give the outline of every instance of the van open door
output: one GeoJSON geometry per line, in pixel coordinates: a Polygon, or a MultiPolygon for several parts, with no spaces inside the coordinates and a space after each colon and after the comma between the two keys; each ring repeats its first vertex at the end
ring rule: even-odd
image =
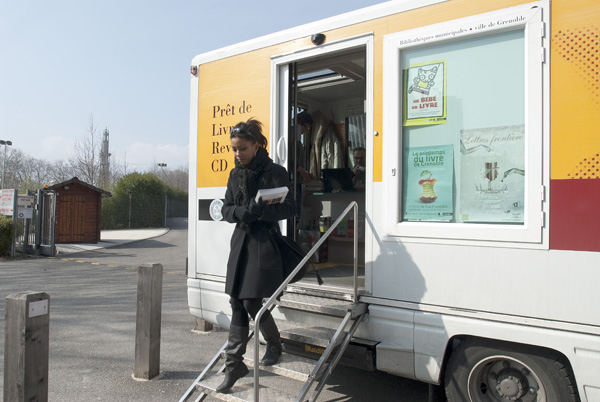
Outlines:
{"type": "Polygon", "coordinates": [[[356,223],[351,213],[346,216],[312,258],[311,270],[316,270],[323,281],[320,285],[316,275],[310,272],[294,286],[344,292],[353,286],[353,238],[355,229],[359,235],[358,257],[359,269],[358,287],[363,293],[366,285],[365,276],[366,247],[365,240],[365,219],[368,195],[372,174],[369,174],[367,164],[371,163],[372,148],[366,134],[368,122],[372,121],[369,115],[367,99],[370,87],[368,53],[368,37],[320,48],[316,51],[310,50],[301,53],[274,59],[279,75],[276,82],[287,87],[278,89],[279,98],[277,102],[280,116],[284,116],[279,123],[279,127],[287,126],[287,161],[286,166],[291,174],[298,208],[297,218],[288,222],[287,231],[305,251],[309,251],[334,221],[353,200],[359,205],[359,219],[356,223]]]}

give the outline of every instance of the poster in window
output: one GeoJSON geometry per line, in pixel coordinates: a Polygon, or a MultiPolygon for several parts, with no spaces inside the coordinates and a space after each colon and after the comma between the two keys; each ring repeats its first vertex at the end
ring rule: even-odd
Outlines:
{"type": "Polygon", "coordinates": [[[462,130],[460,137],[460,181],[460,217],[463,222],[509,223],[524,223],[524,199],[525,183],[524,150],[525,142],[524,125],[505,126],[462,130]]]}
{"type": "Polygon", "coordinates": [[[403,97],[403,122],[404,126],[412,126],[438,124],[442,124],[446,122],[446,60],[436,61],[411,65],[403,71],[404,92],[403,97]]]}
{"type": "Polygon", "coordinates": [[[404,173],[404,210],[403,219],[411,221],[450,221],[453,217],[453,174],[454,170],[453,145],[440,145],[438,146],[416,147],[408,148],[405,154],[404,173]]]}

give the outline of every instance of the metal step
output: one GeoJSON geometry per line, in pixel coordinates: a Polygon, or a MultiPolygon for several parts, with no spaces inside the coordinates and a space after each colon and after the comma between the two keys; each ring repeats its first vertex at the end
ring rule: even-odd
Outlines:
{"type": "MultiPolygon", "coordinates": [[[[293,371],[305,373],[310,373],[316,362],[329,344],[335,333],[334,329],[318,327],[311,327],[290,321],[275,319],[279,329],[284,352],[280,361],[286,363],[280,365],[285,369],[289,368],[293,371]],[[300,362],[305,365],[301,370],[292,367],[300,362]]],[[[370,371],[375,369],[374,352],[377,342],[370,341],[358,338],[351,338],[353,340],[342,357],[341,363],[348,366],[370,371]]],[[[281,374],[291,378],[302,379],[303,374],[294,375],[285,373],[281,374]]],[[[249,350],[253,350],[254,342],[248,343],[248,351],[245,356],[253,356],[249,350]]],[[[264,346],[261,345],[260,357],[264,354],[264,346]]],[[[276,369],[263,368],[276,373],[276,369]]]]}
{"type": "MultiPolygon", "coordinates": [[[[271,366],[264,366],[260,367],[261,370],[266,371],[289,378],[303,382],[307,381],[309,375],[313,370],[317,362],[316,360],[300,356],[287,353],[283,353],[277,363],[271,366]]],[[[245,355],[244,362],[250,367],[254,367],[253,357],[254,343],[250,342],[247,347],[247,351],[245,355]]],[[[263,356],[265,350],[265,346],[261,345],[259,353],[259,356],[263,356]]]]}
{"type": "MultiPolygon", "coordinates": [[[[317,362],[316,360],[290,354],[283,353],[277,364],[259,368],[261,372],[261,392],[260,396],[261,400],[279,402],[295,401],[302,384],[307,381],[317,362]],[[276,380],[284,377],[290,380],[276,380]],[[286,386],[281,387],[282,383],[286,386]]],[[[254,397],[253,379],[254,371],[253,353],[254,345],[250,341],[245,355],[244,362],[251,371],[248,375],[237,381],[230,394],[223,394],[216,392],[216,388],[224,380],[224,373],[212,373],[197,385],[198,391],[224,401],[252,401],[254,397]]],[[[259,356],[263,355],[265,351],[265,345],[260,345],[259,356]]],[[[325,371],[328,364],[319,371],[318,378],[325,371]]]]}
{"type": "MultiPolygon", "coordinates": [[[[294,355],[306,357],[310,361],[314,361],[318,360],[328,345],[335,334],[335,330],[328,328],[299,326],[299,324],[293,325],[287,321],[276,320],[278,327],[279,325],[284,352],[283,356],[294,355]]],[[[340,363],[344,365],[370,371],[375,370],[375,349],[377,342],[366,340],[359,338],[352,338],[352,342],[347,347],[341,359],[340,363]]],[[[338,338],[338,344],[342,341],[338,338]]]]}
{"type": "MultiPolygon", "coordinates": [[[[253,381],[254,371],[251,367],[249,374],[237,381],[229,394],[224,394],[215,391],[224,379],[225,373],[215,373],[211,374],[197,386],[198,391],[207,394],[216,399],[235,402],[242,401],[254,401],[254,383],[253,381]]],[[[260,400],[267,402],[291,402],[296,400],[297,392],[301,384],[295,381],[292,388],[296,393],[284,391],[290,387],[281,387],[281,381],[276,380],[282,378],[274,374],[267,373],[261,373],[260,392],[260,400]]],[[[291,382],[293,380],[286,380],[291,382]]]]}
{"type": "MultiPolygon", "coordinates": [[[[354,296],[346,290],[348,289],[340,289],[324,288],[318,285],[315,287],[302,284],[299,286],[295,284],[291,284],[287,286],[284,292],[289,293],[294,293],[303,294],[341,300],[352,301],[354,296]]],[[[359,294],[363,292],[360,290],[359,294]]]]}
{"type": "MultiPolygon", "coordinates": [[[[283,402],[301,400],[316,399],[330,374],[341,359],[356,363],[350,365],[360,368],[366,362],[370,366],[374,366],[373,358],[364,359],[368,351],[364,346],[357,344],[349,345],[350,341],[362,317],[367,311],[367,305],[363,303],[354,303],[339,297],[335,298],[285,291],[278,302],[280,311],[287,309],[298,310],[314,314],[340,318],[337,329],[315,327],[292,321],[275,319],[279,328],[284,351],[278,363],[272,366],[260,367],[260,400],[270,402],[283,402]],[[348,355],[343,355],[344,351],[352,352],[348,355]]],[[[206,395],[225,401],[251,401],[255,400],[254,381],[254,342],[253,337],[248,344],[244,360],[251,373],[237,381],[230,394],[217,393],[216,389],[224,379],[225,374],[219,371],[215,365],[224,355],[220,352],[213,358],[214,364],[210,363],[192,386],[180,401],[187,401],[194,391],[200,392],[200,396],[194,401],[203,401],[206,395]]],[[[265,353],[265,346],[259,345],[259,357],[265,353]]]]}
{"type": "MultiPolygon", "coordinates": [[[[329,343],[335,332],[335,329],[310,326],[297,322],[280,319],[275,319],[282,341],[284,344],[288,341],[299,342],[304,342],[316,346],[326,347],[329,343]]],[[[254,331],[254,322],[250,322],[250,329],[254,331]]],[[[264,344],[263,338],[261,336],[261,343],[264,344]]],[[[253,341],[248,344],[249,347],[253,341]]]]}
{"type": "MultiPolygon", "coordinates": [[[[335,329],[320,327],[309,326],[296,322],[278,319],[275,320],[280,333],[281,340],[285,348],[286,344],[292,343],[297,344],[305,344],[315,348],[324,348],[328,346],[336,331],[335,329]]],[[[250,328],[254,330],[253,322],[250,323],[250,328]]],[[[254,344],[252,340],[248,345],[250,348],[250,343],[254,344]]],[[[261,352],[263,347],[261,344],[261,352]]]]}
{"type": "Polygon", "coordinates": [[[310,295],[306,294],[292,293],[285,292],[281,297],[278,302],[279,307],[281,307],[327,315],[341,318],[345,316],[347,312],[352,312],[352,319],[364,314],[368,306],[363,303],[355,303],[348,301],[310,295]]]}
{"type": "Polygon", "coordinates": [[[325,348],[329,345],[330,341],[335,333],[335,330],[327,328],[317,327],[306,327],[297,326],[280,329],[280,334],[284,344],[289,341],[325,348]]]}

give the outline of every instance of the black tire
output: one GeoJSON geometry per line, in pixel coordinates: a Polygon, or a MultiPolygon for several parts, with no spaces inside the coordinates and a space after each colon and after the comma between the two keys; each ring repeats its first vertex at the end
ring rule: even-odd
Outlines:
{"type": "Polygon", "coordinates": [[[512,400],[523,402],[580,402],[572,373],[564,358],[556,352],[540,348],[480,339],[465,339],[452,353],[445,374],[445,389],[448,402],[504,402],[512,400]]]}

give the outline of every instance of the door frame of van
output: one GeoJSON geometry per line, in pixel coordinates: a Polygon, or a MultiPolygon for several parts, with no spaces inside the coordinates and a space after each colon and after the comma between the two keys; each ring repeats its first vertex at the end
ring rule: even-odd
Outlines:
{"type": "Polygon", "coordinates": [[[372,210],[373,170],[373,135],[379,135],[373,131],[374,91],[374,36],[372,32],[363,34],[280,55],[276,55],[271,58],[271,115],[270,124],[272,128],[270,136],[270,143],[274,144],[271,154],[273,159],[287,168],[289,160],[287,160],[289,116],[289,87],[290,63],[300,62],[316,57],[359,48],[365,48],[365,73],[366,96],[364,109],[366,116],[366,145],[367,151],[366,164],[365,213],[365,292],[371,295],[372,255],[373,246],[372,223],[372,210]]]}

